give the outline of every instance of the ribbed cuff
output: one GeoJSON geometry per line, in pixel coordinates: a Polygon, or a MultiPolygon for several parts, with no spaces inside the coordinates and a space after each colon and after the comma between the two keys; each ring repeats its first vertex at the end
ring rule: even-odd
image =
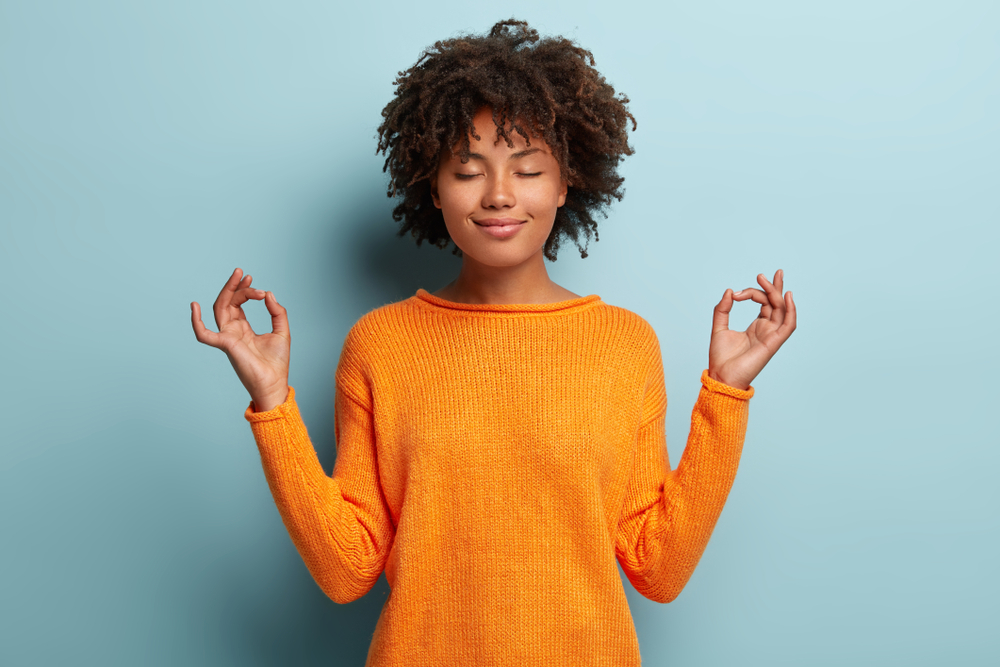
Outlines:
{"type": "Polygon", "coordinates": [[[707,368],[701,376],[701,382],[706,389],[713,392],[720,393],[739,399],[748,400],[754,395],[754,388],[751,386],[746,390],[735,388],[715,380],[709,376],[707,368]]]}
{"type": "Polygon", "coordinates": [[[297,405],[294,400],[295,389],[289,385],[289,391],[285,402],[268,411],[257,412],[253,401],[251,400],[249,405],[244,414],[247,421],[251,423],[267,421],[284,418],[293,411],[297,411],[297,405]]]}

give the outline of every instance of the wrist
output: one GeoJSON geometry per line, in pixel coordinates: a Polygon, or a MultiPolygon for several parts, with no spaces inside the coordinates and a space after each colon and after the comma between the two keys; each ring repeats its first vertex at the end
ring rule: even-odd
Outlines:
{"type": "Polygon", "coordinates": [[[750,387],[749,382],[743,382],[737,379],[728,377],[710,368],[708,371],[708,376],[715,381],[741,391],[747,391],[750,387]]]}
{"type": "Polygon", "coordinates": [[[286,402],[289,392],[288,385],[260,395],[250,395],[254,405],[254,412],[266,412],[271,410],[286,402]]]}

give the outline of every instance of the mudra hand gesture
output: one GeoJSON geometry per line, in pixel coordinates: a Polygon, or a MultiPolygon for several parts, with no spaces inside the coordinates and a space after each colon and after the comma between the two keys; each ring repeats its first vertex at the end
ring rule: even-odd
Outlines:
{"type": "Polygon", "coordinates": [[[762,274],[758,274],[757,281],[763,289],[749,288],[734,293],[730,288],[726,290],[720,302],[715,308],[709,354],[709,376],[727,385],[740,389],[747,389],[753,380],[796,328],[796,310],[791,291],[783,293],[783,271],[779,269],[775,274],[773,284],[762,274]],[[761,304],[760,314],[744,332],[733,331],[728,328],[730,312],[735,301],[748,300],[761,304]]]}
{"type": "Polygon", "coordinates": [[[249,275],[241,277],[242,271],[238,267],[224,286],[213,306],[218,332],[209,331],[201,321],[200,305],[196,302],[191,303],[193,328],[198,341],[224,351],[253,401],[257,412],[268,411],[287,400],[290,338],[286,309],[277,302],[273,293],[249,287],[253,278],[249,275]],[[241,308],[242,304],[251,299],[263,299],[272,320],[272,332],[258,335],[251,328],[241,308]]]}

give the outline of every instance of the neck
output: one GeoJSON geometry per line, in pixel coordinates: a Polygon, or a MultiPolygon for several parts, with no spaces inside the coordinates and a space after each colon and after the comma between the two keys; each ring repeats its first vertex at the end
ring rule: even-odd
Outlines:
{"type": "Polygon", "coordinates": [[[479,262],[467,255],[463,255],[463,263],[458,277],[434,295],[454,302],[472,304],[531,304],[550,303],[573,298],[568,291],[558,286],[549,278],[544,262],[544,255],[540,251],[530,259],[516,266],[489,266],[479,262]]]}

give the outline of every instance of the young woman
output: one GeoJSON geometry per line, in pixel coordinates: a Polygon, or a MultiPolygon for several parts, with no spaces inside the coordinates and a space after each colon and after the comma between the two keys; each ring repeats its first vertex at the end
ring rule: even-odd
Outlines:
{"type": "Polygon", "coordinates": [[[335,434],[338,451],[332,477],[321,469],[287,382],[290,338],[286,312],[272,293],[251,287],[251,277],[235,270],[213,306],[219,333],[205,329],[197,302],[191,305],[196,339],[225,351],[252,400],[244,415],[252,427],[268,483],[292,540],[319,586],[341,604],[365,595],[384,570],[391,589],[369,648],[368,665],[639,665],[638,642],[615,560],[639,592],[651,599],[669,603],[686,584],[705,548],[737,471],[747,420],[751,382],[795,328],[795,306],[778,270],[772,282],[759,274],[760,289],[726,290],[715,310],[709,353],[684,455],[671,471],[665,445],[665,385],[658,338],[644,318],[592,295],[580,296],[549,280],[543,258],[555,260],[560,238],[589,239],[596,214],[621,194],[617,163],[629,153],[627,102],[595,71],[590,53],[561,38],[542,39],[522,21],[499,22],[488,34],[439,42],[400,77],[378,133],[394,195],[403,197],[393,214],[417,240],[454,248],[464,261],[457,279],[434,293],[424,291],[366,313],[347,334],[336,372],[335,434]],[[255,335],[240,309],[249,299],[262,299],[272,317],[272,333],[255,335]],[[727,329],[733,301],[759,302],[761,314],[744,333],[727,329]]]}

